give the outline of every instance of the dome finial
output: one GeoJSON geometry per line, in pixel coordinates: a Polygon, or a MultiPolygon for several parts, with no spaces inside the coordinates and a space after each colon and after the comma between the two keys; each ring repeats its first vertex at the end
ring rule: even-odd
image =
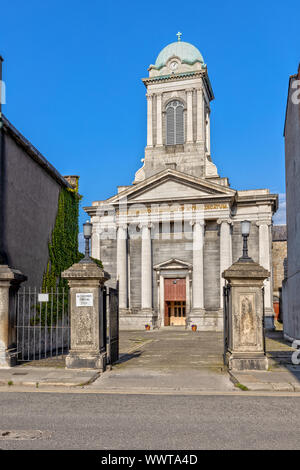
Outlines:
{"type": "Polygon", "coordinates": [[[182,41],[181,40],[182,33],[180,32],[179,31],[176,35],[178,38],[178,42],[182,41]]]}

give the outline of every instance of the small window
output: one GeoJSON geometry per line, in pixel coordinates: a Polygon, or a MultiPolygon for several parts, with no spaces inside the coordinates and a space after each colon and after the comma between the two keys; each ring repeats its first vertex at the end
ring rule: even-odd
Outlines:
{"type": "Polygon", "coordinates": [[[167,104],[166,113],[166,144],[169,145],[184,144],[184,113],[183,115],[184,108],[183,103],[177,100],[174,100],[167,104]]]}

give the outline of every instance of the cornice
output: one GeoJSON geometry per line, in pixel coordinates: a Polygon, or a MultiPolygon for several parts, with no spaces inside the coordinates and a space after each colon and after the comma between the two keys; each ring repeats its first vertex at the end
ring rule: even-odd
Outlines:
{"type": "Polygon", "coordinates": [[[152,83],[160,82],[162,83],[170,81],[175,81],[188,79],[190,78],[201,77],[205,76],[205,72],[203,71],[198,71],[194,72],[185,72],[178,74],[172,74],[161,76],[152,77],[144,78],[142,80],[145,85],[152,83]]]}

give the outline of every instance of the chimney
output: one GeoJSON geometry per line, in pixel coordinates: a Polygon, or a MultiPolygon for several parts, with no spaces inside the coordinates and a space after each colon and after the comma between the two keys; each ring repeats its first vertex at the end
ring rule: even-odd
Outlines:
{"type": "Polygon", "coordinates": [[[64,179],[72,186],[73,190],[74,188],[77,192],[78,190],[79,183],[78,185],[79,179],[80,177],[76,175],[66,175],[68,176],[64,176],[64,179]]]}

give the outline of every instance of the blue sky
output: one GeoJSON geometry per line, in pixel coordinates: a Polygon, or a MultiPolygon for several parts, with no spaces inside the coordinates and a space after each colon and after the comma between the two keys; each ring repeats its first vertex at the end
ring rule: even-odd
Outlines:
{"type": "MultiPolygon", "coordinates": [[[[221,176],[228,176],[234,189],[268,188],[281,194],[285,193],[283,127],[289,75],[296,73],[300,59],[299,36],[300,4],[294,1],[202,1],[154,0],[150,2],[124,1],[105,2],[101,0],[71,1],[12,0],[1,5],[0,52],[4,58],[4,79],[6,83],[7,101],[2,110],[12,122],[45,156],[63,174],[80,174],[80,190],[83,196],[82,206],[90,205],[93,200],[105,199],[115,193],[117,185],[130,184],[133,180],[135,171],[140,167],[146,141],[146,106],[145,89],[140,79],[148,75],[147,69],[164,46],[175,40],[177,31],[184,33],[182,39],[197,46],[204,57],[216,99],[212,104],[212,156],[221,176]]],[[[81,223],[86,218],[81,210],[81,223]]]]}

